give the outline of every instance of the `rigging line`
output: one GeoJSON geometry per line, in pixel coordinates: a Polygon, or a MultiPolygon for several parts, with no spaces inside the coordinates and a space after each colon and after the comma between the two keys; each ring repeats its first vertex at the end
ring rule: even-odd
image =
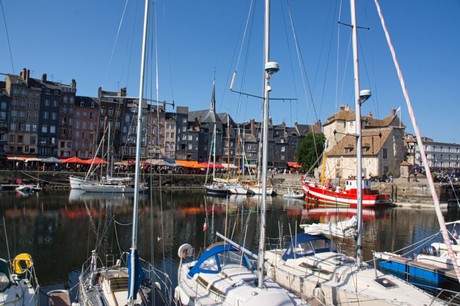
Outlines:
{"type": "Polygon", "coordinates": [[[14,68],[13,57],[11,47],[11,43],[10,41],[8,29],[5,15],[2,1],[0,0],[0,5],[4,22],[4,23],[6,34],[8,44],[8,48],[10,57],[12,72],[14,75],[15,73],[14,68]]]}
{"type": "Polygon", "coordinates": [[[408,108],[408,110],[416,136],[423,163],[425,167],[426,175],[432,195],[436,213],[441,230],[442,235],[448,251],[449,258],[451,259],[454,270],[458,280],[460,283],[460,271],[452,247],[446,226],[444,217],[441,210],[438,196],[436,192],[433,180],[423,144],[414,113],[407,89],[396,55],[385,21],[382,14],[378,0],[374,0],[380,19],[385,35],[399,79],[401,88],[408,108]]]}
{"type": "MultiPolygon", "coordinates": [[[[171,58],[169,42],[167,32],[165,31],[162,33],[166,33],[165,38],[166,43],[165,43],[167,51],[166,54],[167,54],[168,66],[171,67],[172,67],[171,62],[171,58]]],[[[171,97],[173,101],[174,101],[173,74],[172,75],[173,69],[167,69],[169,76],[170,85],[171,97]]],[[[164,4],[164,2],[162,6],[163,10],[162,11],[164,19],[165,25],[166,23],[165,28],[168,29],[169,27],[167,24],[168,19],[166,17],[166,12],[164,4]]]]}
{"type": "MultiPolygon", "coordinates": [[[[340,38],[341,28],[339,25],[337,28],[337,43],[336,64],[336,85],[335,92],[336,90],[335,97],[335,106],[336,110],[338,108],[339,98],[339,64],[340,60],[339,59],[341,42],[340,38]]],[[[341,0],[339,6],[339,11],[337,20],[340,20],[342,15],[342,10],[343,4],[342,0],[341,0]]]]}
{"type": "MultiPolygon", "coordinates": [[[[285,33],[287,49],[288,49],[288,54],[291,54],[291,46],[289,40],[286,38],[288,37],[287,32],[287,27],[285,19],[283,18],[284,29],[285,33]]],[[[291,56],[290,56],[288,57],[291,70],[291,75],[293,79],[295,81],[293,63],[291,56]]],[[[289,104],[290,110],[289,115],[290,113],[290,123],[292,126],[292,102],[293,101],[289,100],[289,104]]],[[[296,96],[297,98],[298,92],[296,82],[292,82],[292,84],[294,88],[294,96],[296,96]]],[[[295,118],[295,122],[298,122],[298,103],[296,100],[296,106],[295,118]]],[[[288,6],[289,16],[291,16],[289,1],[286,1],[288,6]]],[[[284,12],[283,5],[281,5],[282,15],[285,16],[284,12]]]]}
{"type": "MultiPolygon", "coordinates": [[[[321,116],[321,111],[324,101],[326,90],[327,76],[327,72],[329,69],[329,65],[332,52],[332,48],[333,34],[333,30],[331,30],[330,33],[329,46],[327,54],[326,65],[326,70],[325,68],[326,73],[324,75],[322,90],[321,94],[320,103],[319,116],[321,116]]],[[[331,5],[331,11],[335,13],[335,8],[331,5]]],[[[335,18],[334,17],[331,19],[335,20],[338,18],[334,14],[335,18]]],[[[325,42],[325,39],[326,35],[324,35],[323,46],[325,42]]],[[[334,28],[334,24],[331,24],[331,27],[334,28]]],[[[318,71],[319,69],[319,64],[318,66],[318,71]]]]}
{"type": "Polygon", "coordinates": [[[241,40],[241,44],[236,62],[235,73],[238,71],[239,64],[241,59],[242,51],[243,51],[244,43],[246,39],[248,33],[248,29],[250,22],[250,20],[252,24],[254,12],[253,6],[254,8],[254,0],[252,0],[250,3],[246,20],[243,33],[243,36],[241,40]]]}
{"type": "Polygon", "coordinates": [[[294,43],[296,51],[298,63],[299,63],[301,75],[304,82],[302,82],[304,93],[308,101],[308,96],[310,99],[311,103],[315,117],[315,118],[319,119],[318,114],[314,103],[313,102],[314,100],[311,88],[305,67],[306,66],[303,57],[302,53],[300,49],[299,42],[297,35],[297,33],[293,20],[292,14],[290,9],[288,10],[289,14],[291,27],[294,39],[294,43]]]}
{"type": "Polygon", "coordinates": [[[9,246],[7,233],[6,226],[6,220],[4,214],[3,216],[3,223],[5,238],[7,252],[9,261],[11,261],[11,256],[9,246]]]}
{"type": "Polygon", "coordinates": [[[108,77],[109,73],[109,68],[111,65],[112,60],[114,55],[115,50],[121,30],[121,29],[126,11],[129,0],[126,0],[125,3],[122,14],[117,31],[114,43],[112,47],[111,56],[110,54],[109,60],[104,78],[105,81],[108,77]]]}

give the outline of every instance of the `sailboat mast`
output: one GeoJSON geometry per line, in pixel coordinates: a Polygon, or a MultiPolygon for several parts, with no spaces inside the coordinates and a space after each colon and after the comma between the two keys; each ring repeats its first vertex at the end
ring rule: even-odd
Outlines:
{"type": "Polygon", "coordinates": [[[350,4],[352,28],[352,37],[353,57],[354,79],[355,107],[356,142],[356,171],[357,193],[357,229],[356,252],[356,261],[358,266],[361,266],[362,262],[362,232],[363,228],[362,215],[362,158],[361,150],[362,146],[361,123],[361,112],[360,108],[361,104],[360,93],[359,65],[358,58],[358,36],[357,29],[356,6],[356,0],[350,0],[350,4]]]}
{"type": "MultiPolygon", "coordinates": [[[[263,288],[264,272],[264,264],[265,242],[266,216],[265,218],[266,210],[266,191],[267,187],[268,145],[268,123],[269,101],[269,74],[267,73],[264,84],[263,114],[263,130],[262,134],[263,138],[262,145],[262,195],[260,209],[260,231],[258,269],[259,273],[258,278],[258,287],[263,288]]],[[[269,62],[270,50],[270,0],[265,0],[264,36],[264,62],[265,66],[269,62]]]]}
{"type": "Polygon", "coordinates": [[[130,261],[131,263],[130,294],[128,299],[130,305],[134,305],[135,274],[135,253],[137,250],[137,222],[138,214],[137,216],[139,197],[140,171],[140,165],[142,134],[142,119],[143,99],[144,89],[145,67],[145,58],[147,43],[148,18],[149,8],[149,0],[145,0],[144,19],[142,45],[141,64],[140,69],[139,92],[138,110],[137,119],[136,151],[135,185],[134,193],[133,214],[132,241],[130,261]]]}

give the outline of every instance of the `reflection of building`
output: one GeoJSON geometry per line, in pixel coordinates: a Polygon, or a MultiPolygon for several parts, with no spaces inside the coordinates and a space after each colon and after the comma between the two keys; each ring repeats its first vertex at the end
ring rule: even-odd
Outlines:
{"type": "MultiPolygon", "coordinates": [[[[424,137],[422,140],[428,163],[429,168],[440,169],[450,171],[460,171],[460,144],[450,143],[436,142],[429,138],[424,137]]],[[[417,144],[415,144],[415,154],[414,158],[415,164],[419,166],[423,166],[422,157],[421,159],[420,151],[417,144]]]]}
{"type": "MultiPolygon", "coordinates": [[[[362,154],[363,176],[367,177],[371,175],[376,176],[391,175],[397,177],[400,175],[400,164],[404,161],[405,155],[404,138],[404,132],[405,128],[396,114],[396,110],[393,109],[391,115],[381,119],[375,119],[371,113],[361,118],[362,126],[362,154]]],[[[328,118],[324,125],[324,133],[328,141],[326,170],[329,171],[326,175],[333,178],[344,178],[356,175],[356,141],[355,112],[350,110],[348,106],[341,106],[340,111],[328,118]]]]}

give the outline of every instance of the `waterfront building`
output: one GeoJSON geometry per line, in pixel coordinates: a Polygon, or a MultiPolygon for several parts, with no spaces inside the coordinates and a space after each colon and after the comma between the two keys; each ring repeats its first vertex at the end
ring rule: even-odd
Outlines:
{"type": "MultiPolygon", "coordinates": [[[[68,130],[70,135],[65,134],[65,136],[70,138],[71,147],[71,151],[67,157],[74,156],[78,156],[79,158],[86,159],[92,158],[96,153],[98,143],[96,127],[98,123],[99,106],[98,99],[92,97],[76,96],[73,105],[70,105],[70,98],[68,101],[69,103],[63,103],[63,107],[67,109],[65,118],[72,130],[68,130]]],[[[65,140],[60,139],[60,142],[65,142],[65,140]]]]}
{"type": "MultiPolygon", "coordinates": [[[[73,120],[75,104],[76,90],[76,81],[73,79],[70,86],[69,85],[61,84],[61,92],[62,100],[59,104],[58,123],[58,147],[57,158],[66,158],[71,157],[75,155],[74,150],[74,145],[73,141],[75,132],[73,128],[73,120]]],[[[94,128],[93,131],[94,134],[94,128]]]]}
{"type": "MultiPolygon", "coordinates": [[[[394,108],[390,115],[382,119],[377,119],[373,117],[372,113],[361,117],[362,131],[362,177],[390,175],[396,177],[400,176],[400,164],[405,161],[406,155],[406,148],[404,142],[405,127],[400,120],[394,108]]],[[[326,169],[330,170],[329,176],[338,179],[356,175],[356,148],[355,125],[355,112],[347,106],[341,106],[339,111],[327,119],[323,126],[325,135],[328,142],[326,164],[326,169]]]]}
{"type": "Polygon", "coordinates": [[[11,99],[8,95],[6,91],[6,83],[0,80],[0,154],[3,155],[8,151],[8,133],[9,111],[9,107],[11,103],[11,99]]]}
{"type": "MultiPolygon", "coordinates": [[[[422,140],[428,163],[428,166],[436,171],[445,171],[451,173],[460,171],[460,144],[442,142],[438,142],[426,137],[422,137],[422,140]]],[[[423,167],[423,163],[421,158],[420,151],[418,144],[414,143],[415,147],[414,164],[418,166],[423,167]]]]}
{"type": "Polygon", "coordinates": [[[38,154],[38,141],[37,137],[39,120],[39,111],[42,87],[40,83],[30,77],[30,71],[25,69],[20,74],[20,76],[7,74],[5,79],[6,91],[11,100],[9,111],[9,116],[7,150],[7,154],[26,155],[30,155],[34,156],[38,154]]]}

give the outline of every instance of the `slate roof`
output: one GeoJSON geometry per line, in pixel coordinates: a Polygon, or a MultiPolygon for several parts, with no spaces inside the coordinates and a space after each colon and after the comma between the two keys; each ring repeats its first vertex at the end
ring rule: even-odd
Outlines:
{"type": "MultiPolygon", "coordinates": [[[[362,130],[362,148],[363,146],[362,156],[377,156],[385,143],[391,134],[393,128],[387,126],[387,128],[368,130],[362,130]]],[[[343,139],[338,142],[331,150],[326,153],[329,157],[335,156],[356,157],[356,135],[346,135],[343,139]]]]}
{"type": "MultiPolygon", "coordinates": [[[[378,119],[374,118],[372,114],[364,115],[361,116],[361,120],[364,124],[364,128],[380,128],[387,127],[392,125],[399,124],[399,120],[397,115],[395,111],[392,114],[382,119],[378,119]]],[[[336,121],[355,121],[355,110],[350,110],[348,107],[341,109],[336,113],[327,119],[323,126],[326,126],[336,121]]],[[[403,128],[405,126],[402,124],[403,128]]]]}

